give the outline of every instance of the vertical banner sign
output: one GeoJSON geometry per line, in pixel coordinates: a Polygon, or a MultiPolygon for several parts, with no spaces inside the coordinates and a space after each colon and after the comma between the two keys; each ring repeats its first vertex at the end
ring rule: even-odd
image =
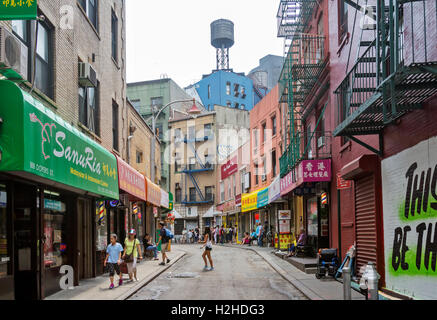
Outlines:
{"type": "Polygon", "coordinates": [[[37,16],[37,0],[0,0],[0,20],[35,20],[37,16]]]}
{"type": "Polygon", "coordinates": [[[383,210],[384,214],[384,240],[386,285],[387,289],[392,290],[401,294],[419,299],[437,300],[437,177],[437,137],[433,137],[382,161],[383,210]]]}

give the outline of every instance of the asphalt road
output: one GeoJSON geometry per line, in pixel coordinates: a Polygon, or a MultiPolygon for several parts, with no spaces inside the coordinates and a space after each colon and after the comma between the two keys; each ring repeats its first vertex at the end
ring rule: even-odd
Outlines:
{"type": "Polygon", "coordinates": [[[210,272],[203,271],[204,263],[202,257],[203,250],[197,245],[181,245],[179,248],[187,252],[186,256],[164,273],[132,296],[129,300],[302,300],[307,299],[304,295],[284,279],[259,256],[251,251],[234,248],[215,246],[212,252],[215,270],[210,272]]]}

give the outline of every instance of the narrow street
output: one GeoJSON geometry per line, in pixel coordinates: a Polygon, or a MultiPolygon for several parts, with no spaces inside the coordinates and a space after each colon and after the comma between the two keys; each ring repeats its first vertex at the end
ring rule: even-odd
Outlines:
{"type": "Polygon", "coordinates": [[[132,296],[129,300],[255,300],[259,299],[276,300],[307,300],[304,295],[285,280],[262,259],[255,252],[234,248],[215,246],[212,253],[215,266],[215,270],[211,272],[203,272],[204,264],[201,255],[200,245],[185,245],[177,247],[187,252],[186,256],[167,271],[132,296]]]}

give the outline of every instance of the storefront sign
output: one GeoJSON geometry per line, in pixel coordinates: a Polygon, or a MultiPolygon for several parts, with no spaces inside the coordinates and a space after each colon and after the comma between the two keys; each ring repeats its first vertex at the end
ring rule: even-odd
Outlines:
{"type": "Polygon", "coordinates": [[[235,202],[236,201],[232,200],[227,202],[223,205],[223,213],[228,213],[235,212],[236,208],[235,202]]]}
{"type": "Polygon", "coordinates": [[[282,179],[280,183],[281,187],[281,195],[286,195],[303,184],[305,183],[326,182],[330,182],[332,178],[331,165],[331,159],[326,159],[322,160],[304,160],[294,169],[286,176],[282,179]]]}
{"type": "Polygon", "coordinates": [[[223,180],[231,176],[237,172],[238,170],[238,157],[235,157],[229,161],[224,165],[221,166],[221,180],[223,180]]]}
{"type": "Polygon", "coordinates": [[[104,198],[119,199],[117,164],[115,156],[62,119],[12,82],[6,81],[0,81],[0,117],[3,121],[0,137],[2,150],[2,158],[0,162],[0,171],[13,172],[26,172],[53,181],[90,192],[104,198]]]}
{"type": "Polygon", "coordinates": [[[268,202],[269,204],[275,201],[281,197],[281,193],[280,176],[276,177],[272,183],[269,187],[269,200],[268,202]]]}
{"type": "Polygon", "coordinates": [[[145,180],[144,176],[124,161],[120,157],[116,156],[117,160],[119,185],[120,190],[127,192],[132,200],[139,200],[146,201],[146,187],[145,180]]]}
{"type": "Polygon", "coordinates": [[[37,16],[37,0],[0,0],[0,20],[36,20],[37,16]]]}
{"type": "Polygon", "coordinates": [[[437,226],[437,137],[433,137],[399,153],[382,161],[382,180],[384,223],[384,239],[386,288],[407,296],[413,297],[417,299],[437,299],[437,264],[436,260],[437,226]]]}
{"type": "Polygon", "coordinates": [[[337,175],[337,190],[339,190],[350,189],[352,186],[352,180],[345,180],[342,178],[340,173],[338,174],[337,175]]]}
{"type": "Polygon", "coordinates": [[[146,185],[147,201],[151,204],[157,206],[155,207],[160,207],[161,205],[161,189],[158,185],[154,184],[151,180],[146,177],[146,185]]]}
{"type": "Polygon", "coordinates": [[[237,207],[241,207],[242,201],[242,195],[240,194],[235,197],[235,202],[237,207]]]}
{"type": "Polygon", "coordinates": [[[169,209],[169,194],[163,190],[161,188],[161,207],[166,208],[164,209],[169,209]]]}
{"type": "Polygon", "coordinates": [[[291,210],[279,210],[278,213],[278,219],[281,220],[291,220],[291,210]]]}
{"type": "Polygon", "coordinates": [[[280,234],[290,234],[291,232],[290,224],[290,220],[279,220],[279,230],[280,234]]]}
{"type": "Polygon", "coordinates": [[[269,188],[265,188],[267,189],[260,190],[258,193],[257,202],[257,208],[261,208],[267,205],[268,205],[269,195],[269,188]]]}
{"type": "MultiPolygon", "coordinates": [[[[62,212],[66,210],[63,210],[63,206],[62,202],[56,200],[48,199],[44,199],[44,208],[48,210],[49,210],[57,211],[62,212]]],[[[64,207],[65,209],[65,204],[64,207]]]]}

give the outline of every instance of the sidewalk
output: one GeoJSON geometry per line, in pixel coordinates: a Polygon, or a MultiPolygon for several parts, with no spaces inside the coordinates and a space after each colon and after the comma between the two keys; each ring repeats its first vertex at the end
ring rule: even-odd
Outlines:
{"type": "MultiPolygon", "coordinates": [[[[293,285],[311,300],[343,300],[343,285],[333,279],[329,279],[319,280],[313,275],[306,274],[295,267],[290,263],[274,255],[275,248],[262,248],[255,246],[250,247],[238,245],[227,245],[228,247],[239,248],[245,250],[250,250],[255,252],[260,256],[285,279],[293,285]]],[[[365,297],[354,290],[352,290],[352,300],[365,300],[365,297]]]]}
{"type": "Polygon", "coordinates": [[[123,275],[124,282],[122,286],[118,288],[118,277],[116,274],[114,284],[116,285],[114,289],[110,290],[109,287],[110,283],[108,274],[95,278],[80,281],[80,285],[71,290],[64,290],[46,298],[45,300],[124,300],[128,298],[168,269],[186,254],[183,250],[173,248],[171,252],[167,254],[171,261],[171,263],[165,266],[159,266],[160,261],[153,261],[147,260],[137,264],[137,272],[138,282],[129,282],[129,275],[123,275]]]}

